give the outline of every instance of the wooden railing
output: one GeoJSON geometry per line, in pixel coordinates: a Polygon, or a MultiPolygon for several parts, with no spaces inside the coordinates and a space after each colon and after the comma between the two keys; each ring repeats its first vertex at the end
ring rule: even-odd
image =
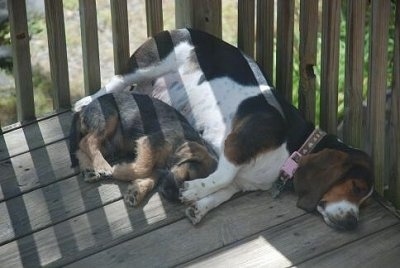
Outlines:
{"type": "MultiPolygon", "coordinates": [[[[290,100],[296,95],[299,109],[308,120],[316,122],[330,133],[337,133],[338,117],[339,46],[340,24],[343,17],[341,11],[345,9],[346,33],[344,103],[344,141],[354,146],[366,148],[373,158],[375,165],[376,192],[389,197],[399,208],[400,204],[400,64],[399,45],[400,33],[400,0],[393,1],[387,0],[324,0],[320,1],[312,0],[238,0],[238,24],[237,43],[239,48],[256,59],[262,70],[275,80],[276,88],[290,100]],[[386,95],[388,79],[388,53],[389,24],[393,17],[394,7],[397,14],[392,38],[395,42],[394,57],[389,59],[393,64],[391,90],[390,113],[386,117],[386,95]],[[367,128],[363,122],[363,81],[365,77],[363,70],[365,49],[369,49],[369,61],[367,97],[367,128]],[[293,88],[293,62],[299,57],[299,88],[293,88]],[[321,71],[317,74],[318,37],[321,33],[321,71]],[[370,35],[370,48],[364,47],[364,38],[366,30],[370,35]],[[295,32],[300,37],[297,46],[294,41],[295,32]],[[322,8],[321,26],[319,24],[320,8],[322,8]],[[300,10],[299,18],[295,20],[296,10],[300,10]]],[[[33,120],[35,116],[33,97],[32,73],[30,61],[29,39],[27,27],[25,0],[8,0],[10,18],[13,53],[14,73],[16,84],[18,117],[20,121],[33,120]]],[[[53,88],[54,110],[70,109],[70,97],[62,0],[45,0],[45,11],[53,88]]],[[[82,42],[84,85],[86,94],[90,94],[98,90],[100,86],[99,47],[97,33],[96,0],[79,0],[82,42]]],[[[223,26],[221,20],[222,0],[175,0],[176,27],[190,27],[200,29],[221,37],[223,26]]],[[[127,0],[110,0],[113,33],[114,69],[116,73],[124,73],[130,53],[127,11],[127,0]]],[[[147,34],[151,36],[163,29],[162,0],[146,0],[147,34]]]]}

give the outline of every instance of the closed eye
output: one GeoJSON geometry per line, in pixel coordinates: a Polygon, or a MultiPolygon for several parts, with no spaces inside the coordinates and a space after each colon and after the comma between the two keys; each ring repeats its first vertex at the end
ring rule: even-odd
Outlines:
{"type": "Polygon", "coordinates": [[[363,187],[359,187],[355,181],[352,181],[352,193],[357,196],[362,196],[366,194],[368,190],[363,187]]]}

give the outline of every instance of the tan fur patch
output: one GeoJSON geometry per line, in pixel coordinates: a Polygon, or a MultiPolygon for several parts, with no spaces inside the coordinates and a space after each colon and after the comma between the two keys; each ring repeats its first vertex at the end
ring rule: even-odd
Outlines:
{"type": "Polygon", "coordinates": [[[171,171],[174,175],[177,182],[182,182],[187,180],[191,180],[197,178],[203,178],[209,175],[216,168],[217,162],[209,153],[205,147],[197,143],[191,142],[185,142],[181,147],[177,149],[176,156],[181,159],[178,163],[171,168],[171,171]]]}
{"type": "Polygon", "coordinates": [[[156,185],[158,178],[157,176],[152,176],[152,177],[141,179],[134,180],[130,186],[128,188],[127,192],[124,197],[125,201],[130,205],[132,206],[136,206],[140,205],[140,204],[147,194],[153,190],[155,185],[156,185]]]}
{"type": "Polygon", "coordinates": [[[125,163],[119,164],[114,166],[113,175],[115,179],[127,181],[134,180],[140,178],[144,178],[150,176],[153,172],[154,168],[159,167],[165,166],[167,159],[171,153],[171,146],[165,142],[162,146],[155,148],[152,144],[148,137],[142,137],[137,140],[137,155],[135,161],[131,163],[125,163]]]}
{"type": "Polygon", "coordinates": [[[324,194],[322,200],[328,203],[333,202],[341,201],[342,200],[346,200],[354,204],[359,204],[364,198],[368,193],[369,189],[368,185],[365,180],[361,179],[356,179],[350,178],[342,182],[333,186],[329,191],[324,194]]]}

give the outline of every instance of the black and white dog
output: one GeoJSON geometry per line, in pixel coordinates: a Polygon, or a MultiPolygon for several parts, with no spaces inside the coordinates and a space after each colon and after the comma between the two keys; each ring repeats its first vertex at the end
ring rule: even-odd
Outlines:
{"type": "MultiPolygon", "coordinates": [[[[303,119],[295,108],[285,100],[269,85],[255,62],[236,48],[213,36],[200,31],[188,29],[180,29],[158,34],[144,43],[130,58],[130,71],[122,75],[116,76],[103,88],[93,95],[83,98],[74,105],[76,111],[106,93],[129,90],[135,85],[135,92],[149,95],[170,104],[185,116],[206,141],[210,143],[219,155],[217,170],[206,178],[185,182],[181,195],[181,200],[190,205],[185,213],[194,224],[198,223],[207,212],[229,199],[238,191],[269,190],[281,173],[281,169],[291,154],[300,148],[314,130],[314,126],[303,119]]],[[[342,229],[351,229],[358,225],[359,206],[373,191],[371,158],[362,151],[348,147],[334,136],[327,135],[322,137],[309,153],[296,160],[299,167],[293,168],[295,189],[299,197],[297,205],[307,211],[318,210],[328,225],[342,229]]]]}

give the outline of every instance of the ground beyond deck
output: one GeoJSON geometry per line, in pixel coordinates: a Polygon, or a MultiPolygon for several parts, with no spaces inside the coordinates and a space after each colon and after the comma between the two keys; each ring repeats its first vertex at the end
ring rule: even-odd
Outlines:
{"type": "Polygon", "coordinates": [[[318,215],[306,213],[295,206],[295,194],[287,193],[274,201],[268,192],[256,192],[240,195],[208,214],[198,226],[193,226],[184,216],[184,205],[167,203],[156,192],[139,208],[126,207],[121,198],[127,184],[108,182],[90,184],[83,182],[77,171],[71,168],[66,138],[69,131],[71,112],[67,112],[7,131],[0,137],[0,267],[68,266],[73,267],[161,267],[182,266],[211,267],[286,267],[290,266],[311,267],[397,267],[400,260],[400,221],[394,212],[375,198],[361,211],[361,223],[355,232],[338,232],[327,227],[318,215]]]}

